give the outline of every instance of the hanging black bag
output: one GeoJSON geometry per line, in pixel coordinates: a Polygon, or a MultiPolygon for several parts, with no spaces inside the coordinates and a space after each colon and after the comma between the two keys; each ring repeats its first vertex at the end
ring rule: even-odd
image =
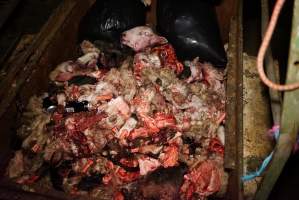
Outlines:
{"type": "Polygon", "coordinates": [[[207,61],[218,67],[222,67],[226,65],[227,59],[223,44],[222,43],[214,6],[211,2],[199,0],[159,0],[157,6],[157,28],[158,32],[165,36],[174,47],[180,60],[191,60],[198,56],[201,61],[207,61]]]}
{"type": "Polygon", "coordinates": [[[144,4],[139,0],[97,0],[80,22],[79,31],[79,43],[83,40],[91,40],[89,41],[101,40],[111,42],[119,41],[120,34],[124,31],[132,28],[136,26],[144,25],[145,23],[146,12],[144,4]]]}

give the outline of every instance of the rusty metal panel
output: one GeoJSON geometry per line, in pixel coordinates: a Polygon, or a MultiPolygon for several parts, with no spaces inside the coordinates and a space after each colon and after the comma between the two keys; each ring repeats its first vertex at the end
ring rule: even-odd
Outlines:
{"type": "Polygon", "coordinates": [[[238,0],[224,0],[226,1],[221,1],[217,7],[216,5],[216,10],[217,18],[219,23],[221,36],[222,36],[222,40],[223,42],[227,42],[229,39],[230,26],[231,20],[233,16],[236,16],[237,12],[238,0]]]}
{"type": "Polygon", "coordinates": [[[242,157],[243,153],[243,122],[243,76],[242,78],[243,70],[243,64],[242,60],[243,44],[242,15],[242,0],[237,1],[237,12],[236,16],[232,18],[231,23],[229,36],[228,57],[229,62],[227,68],[227,79],[226,92],[227,96],[226,103],[226,107],[227,119],[226,117],[225,154],[224,166],[229,172],[229,181],[226,198],[225,199],[235,200],[239,200],[243,199],[243,190],[242,183],[240,178],[243,172],[243,161],[242,157]]]}

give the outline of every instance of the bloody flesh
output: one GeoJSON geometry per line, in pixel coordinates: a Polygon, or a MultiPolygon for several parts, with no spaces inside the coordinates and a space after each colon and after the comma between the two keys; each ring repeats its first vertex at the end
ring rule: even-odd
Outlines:
{"type": "MultiPolygon", "coordinates": [[[[11,161],[7,170],[8,176],[20,184],[33,186],[39,181],[46,178],[47,173],[39,173],[44,166],[49,166],[48,168],[58,181],[52,181],[53,187],[60,188],[69,194],[88,194],[95,197],[99,194],[105,194],[108,199],[125,199],[127,195],[142,199],[161,198],[166,199],[179,198],[183,199],[204,198],[220,190],[225,184],[223,165],[223,158],[224,148],[217,137],[217,129],[224,119],[225,113],[224,107],[225,101],[223,72],[214,68],[209,63],[200,63],[196,57],[192,62],[188,62],[193,69],[191,76],[184,79],[177,78],[183,69],[182,63],[178,61],[172,46],[165,41],[161,44],[147,42],[148,46],[134,55],[128,55],[117,68],[101,69],[99,60],[106,58],[104,53],[87,40],[81,46],[84,55],[76,60],[66,62],[60,65],[49,75],[55,86],[63,88],[58,92],[49,94],[50,99],[57,103],[50,113],[48,108],[43,108],[42,98],[34,97],[30,101],[26,116],[34,116],[31,123],[24,124],[28,131],[23,134],[24,141],[22,147],[11,161]],[[154,185],[154,181],[147,178],[156,173],[164,173],[183,166],[187,166],[180,177],[162,181],[166,189],[162,190],[154,185]],[[34,120],[40,119],[44,115],[42,127],[35,125],[34,120]],[[92,81],[82,81],[82,76],[86,79],[90,76],[92,81]],[[148,63],[155,62],[155,66],[148,63]],[[79,105],[85,107],[79,109],[79,105]]],[[[151,38],[162,37],[152,34],[151,38]]],[[[131,35],[130,29],[126,34],[131,35]]]]}

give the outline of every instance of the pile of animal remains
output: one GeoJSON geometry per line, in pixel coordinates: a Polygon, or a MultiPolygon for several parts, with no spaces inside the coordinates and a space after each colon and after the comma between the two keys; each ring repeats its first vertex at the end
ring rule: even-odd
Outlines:
{"type": "Polygon", "coordinates": [[[186,78],[178,78],[184,69],[184,65],[177,60],[174,50],[165,38],[155,35],[149,27],[137,27],[123,33],[121,42],[135,50],[134,59],[129,56],[117,67],[107,70],[103,64],[108,62],[109,57],[92,43],[85,41],[80,45],[84,55],[75,61],[68,61],[61,64],[50,74],[50,79],[56,85],[43,97],[32,97],[24,117],[24,124],[18,132],[19,136],[23,138],[22,149],[15,152],[15,156],[11,161],[8,168],[8,175],[20,184],[32,186],[46,178],[57,189],[73,194],[88,194],[99,199],[203,199],[219,191],[225,185],[226,177],[223,167],[224,142],[221,128],[225,115],[225,95],[223,79],[223,72],[206,63],[200,63],[197,58],[192,61],[185,61],[185,68],[190,68],[190,76],[186,78]]]}

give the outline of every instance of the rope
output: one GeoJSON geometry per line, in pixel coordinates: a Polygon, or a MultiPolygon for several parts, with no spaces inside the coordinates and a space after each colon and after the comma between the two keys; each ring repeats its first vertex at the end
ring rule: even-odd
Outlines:
{"type": "Polygon", "coordinates": [[[268,26],[263,40],[258,53],[257,62],[257,69],[262,82],[270,88],[274,90],[284,91],[298,89],[299,87],[299,82],[286,85],[283,85],[275,83],[268,79],[264,71],[263,61],[264,61],[265,54],[269,45],[271,39],[280,13],[285,1],[286,0],[277,0],[275,4],[273,12],[268,26]]]}

